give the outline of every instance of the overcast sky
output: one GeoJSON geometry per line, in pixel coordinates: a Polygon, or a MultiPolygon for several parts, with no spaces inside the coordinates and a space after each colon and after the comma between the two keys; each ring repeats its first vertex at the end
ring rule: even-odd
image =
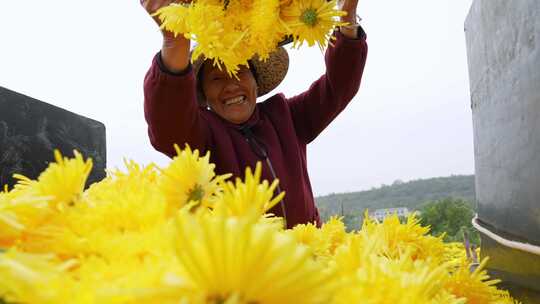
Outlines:
{"type": "MultiPolygon", "coordinates": [[[[472,174],[474,169],[472,127],[464,29],[464,21],[473,0],[360,0],[358,11],[368,36],[369,54],[360,91],[350,105],[308,149],[308,166],[315,195],[367,189],[390,183],[397,179],[406,180],[458,174],[472,174]]],[[[143,163],[166,164],[169,160],[150,146],[143,116],[143,77],[161,43],[161,34],[136,0],[96,0],[92,1],[64,0],[3,1],[0,8],[0,85],[102,122],[107,126],[108,167],[121,166],[123,156],[143,163]]],[[[325,71],[321,53],[316,47],[311,49],[290,50],[291,64],[287,78],[277,90],[291,96],[304,90],[325,71]]]]}

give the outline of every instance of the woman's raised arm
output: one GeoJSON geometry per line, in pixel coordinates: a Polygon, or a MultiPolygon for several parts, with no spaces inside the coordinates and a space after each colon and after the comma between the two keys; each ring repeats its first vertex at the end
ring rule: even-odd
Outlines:
{"type": "MultiPolygon", "coordinates": [[[[210,136],[210,131],[208,125],[203,117],[197,100],[196,85],[196,80],[190,64],[190,41],[181,36],[174,37],[172,33],[162,30],[163,42],[161,50],[154,58],[151,66],[144,79],[144,112],[148,127],[148,133],[151,143],[155,148],[171,157],[175,155],[174,144],[178,144],[182,148],[187,142],[193,149],[205,150],[210,136]]],[[[167,0],[141,0],[142,5],[150,15],[160,8],[177,1],[167,0]]],[[[158,20],[154,17],[155,21],[159,24],[158,20]]]]}

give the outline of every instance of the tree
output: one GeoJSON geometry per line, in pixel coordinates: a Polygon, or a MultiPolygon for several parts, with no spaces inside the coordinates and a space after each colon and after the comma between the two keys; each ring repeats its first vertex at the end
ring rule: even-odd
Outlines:
{"type": "Polygon", "coordinates": [[[453,241],[462,242],[464,233],[465,231],[468,235],[472,244],[479,245],[479,235],[473,227],[471,222],[475,212],[471,203],[462,199],[458,199],[449,197],[441,200],[432,201],[424,204],[420,210],[420,221],[422,225],[431,227],[431,234],[437,236],[445,233],[445,241],[453,241]]]}
{"type": "Polygon", "coordinates": [[[343,221],[346,227],[346,231],[349,232],[356,230],[359,228],[360,221],[358,217],[350,213],[346,213],[343,217],[343,221]]]}

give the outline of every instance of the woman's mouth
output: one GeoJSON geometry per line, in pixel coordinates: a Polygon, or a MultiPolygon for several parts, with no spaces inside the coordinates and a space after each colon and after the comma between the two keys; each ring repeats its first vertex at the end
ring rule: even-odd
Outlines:
{"type": "Polygon", "coordinates": [[[226,106],[239,105],[240,105],[246,102],[247,100],[246,96],[242,95],[243,96],[239,96],[231,98],[225,100],[224,103],[226,106]]]}

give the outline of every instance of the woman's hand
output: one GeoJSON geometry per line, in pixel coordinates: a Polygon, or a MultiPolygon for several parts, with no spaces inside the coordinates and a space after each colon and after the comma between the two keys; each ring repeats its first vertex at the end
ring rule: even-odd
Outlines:
{"type": "MultiPolygon", "coordinates": [[[[163,41],[161,52],[161,58],[163,63],[168,70],[172,72],[179,72],[184,70],[189,66],[190,45],[190,41],[181,35],[176,36],[172,33],[162,29],[163,41]]],[[[175,0],[140,0],[140,3],[151,17],[155,12],[161,8],[181,1],[175,0]]],[[[161,24],[157,16],[153,16],[153,20],[159,25],[161,24]]]]}
{"type": "MultiPolygon", "coordinates": [[[[180,1],[172,0],[140,0],[140,2],[143,7],[147,12],[154,20],[158,25],[162,25],[158,17],[156,16],[152,16],[155,12],[159,10],[160,8],[165,7],[173,3],[177,3],[180,1]]],[[[168,37],[169,38],[173,38],[174,35],[168,31],[162,30],[164,36],[168,37]]]]}
{"type": "Polygon", "coordinates": [[[356,15],[358,0],[338,0],[338,9],[346,12],[347,14],[346,16],[342,16],[341,19],[342,22],[346,22],[350,24],[357,24],[356,15]]]}
{"type": "MultiPolygon", "coordinates": [[[[341,21],[351,25],[357,24],[357,14],[356,12],[357,8],[358,0],[338,0],[338,9],[346,12],[347,15],[341,17],[341,21]]],[[[353,39],[357,38],[357,27],[351,27],[343,26],[338,30],[345,36],[349,38],[353,39]]]]}

